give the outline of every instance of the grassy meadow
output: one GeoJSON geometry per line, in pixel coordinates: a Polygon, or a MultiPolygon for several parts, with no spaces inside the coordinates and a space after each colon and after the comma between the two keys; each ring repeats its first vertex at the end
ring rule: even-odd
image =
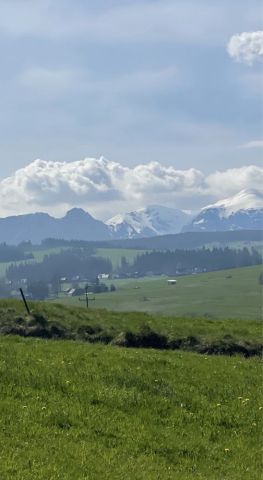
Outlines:
{"type": "MultiPolygon", "coordinates": [[[[176,316],[203,316],[215,318],[262,319],[262,285],[259,285],[259,276],[262,266],[251,267],[192,275],[178,277],[176,286],[167,285],[167,277],[155,277],[138,279],[116,280],[109,281],[108,286],[113,282],[117,289],[115,292],[104,293],[95,295],[96,299],[92,304],[92,308],[106,308],[110,310],[125,311],[137,311],[176,316]]],[[[63,304],[85,306],[85,302],[80,302],[78,298],[71,298],[63,296],[59,299],[63,304]]]]}
{"type": "Polygon", "coordinates": [[[217,341],[244,342],[257,345],[261,343],[262,337],[262,325],[261,320],[215,319],[200,317],[183,317],[161,316],[144,312],[122,312],[103,310],[93,308],[87,309],[77,306],[68,307],[54,302],[29,302],[30,309],[32,314],[30,318],[26,313],[22,301],[14,300],[0,300],[0,334],[14,332],[19,334],[22,327],[34,328],[38,324],[43,327],[47,324],[55,323],[59,327],[66,330],[62,338],[79,338],[92,342],[101,341],[107,343],[118,338],[124,332],[130,332],[136,334],[148,329],[155,332],[159,335],[164,335],[171,341],[180,338],[197,337],[200,344],[209,345],[217,341]],[[80,337],[78,331],[83,331],[88,334],[80,337]],[[8,326],[15,330],[6,330],[8,326]]]}
{"type": "Polygon", "coordinates": [[[238,480],[243,479],[258,480],[260,476],[262,455],[260,440],[262,428],[261,366],[258,358],[245,359],[241,357],[207,356],[184,352],[118,348],[110,346],[92,345],[76,342],[0,337],[0,409],[0,479],[5,480],[99,480],[104,479],[161,480],[238,480]]]}
{"type": "MultiPolygon", "coordinates": [[[[0,480],[7,480],[211,480],[259,480],[262,469],[262,417],[263,413],[262,366],[259,354],[262,344],[262,325],[261,321],[262,287],[258,281],[261,267],[246,268],[178,277],[176,286],[168,286],[166,277],[119,280],[110,280],[118,289],[114,292],[98,294],[88,310],[78,298],[61,297],[55,301],[29,302],[31,315],[26,315],[23,303],[18,300],[0,300],[0,480]]],[[[99,253],[117,264],[124,253],[119,251],[113,259],[107,249],[99,253]]],[[[39,252],[36,260],[42,261],[39,252]]]]}

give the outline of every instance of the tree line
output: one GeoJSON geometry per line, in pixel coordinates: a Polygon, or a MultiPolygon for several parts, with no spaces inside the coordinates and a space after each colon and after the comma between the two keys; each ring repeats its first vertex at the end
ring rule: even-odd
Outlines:
{"type": "Polygon", "coordinates": [[[0,246],[0,262],[7,262],[25,260],[33,258],[33,257],[32,253],[25,253],[23,249],[17,246],[9,245],[5,243],[1,243],[0,246]]]}
{"type": "MultiPolygon", "coordinates": [[[[247,247],[236,251],[227,247],[225,248],[216,248],[210,249],[206,248],[191,250],[157,251],[147,252],[136,256],[132,264],[128,263],[125,257],[122,257],[120,266],[114,271],[119,274],[130,275],[139,274],[142,276],[151,273],[156,275],[161,274],[171,275],[189,273],[196,271],[209,271],[257,265],[262,263],[262,257],[258,251],[253,248],[250,251],[247,247]]],[[[7,269],[6,276],[8,280],[15,281],[25,278],[29,281],[43,281],[48,283],[57,282],[60,278],[65,277],[71,279],[76,276],[89,280],[93,280],[101,273],[112,274],[114,270],[110,260],[94,255],[92,249],[87,248],[74,248],[51,254],[45,256],[42,262],[23,262],[17,265],[13,264],[7,269]]]]}
{"type": "Polygon", "coordinates": [[[8,280],[15,281],[25,278],[29,281],[41,281],[49,283],[53,282],[55,278],[65,277],[70,278],[77,276],[87,279],[94,279],[101,273],[112,273],[112,263],[107,259],[92,255],[89,250],[83,249],[73,249],[71,250],[66,250],[59,253],[46,255],[44,257],[42,262],[29,262],[16,265],[12,265],[7,269],[6,276],[8,280]]]}
{"type": "Polygon", "coordinates": [[[188,273],[195,270],[202,271],[209,271],[234,268],[262,264],[262,257],[256,249],[252,249],[244,248],[240,250],[234,250],[227,247],[225,248],[215,248],[211,249],[205,248],[194,250],[157,251],[147,252],[136,257],[132,266],[128,266],[124,261],[122,267],[144,275],[150,272],[154,274],[160,274],[173,275],[177,273],[188,273]]]}

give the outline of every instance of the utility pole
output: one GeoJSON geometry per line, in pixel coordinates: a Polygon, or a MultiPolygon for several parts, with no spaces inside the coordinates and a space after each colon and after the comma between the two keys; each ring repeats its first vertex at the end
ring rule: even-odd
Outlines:
{"type": "Polygon", "coordinates": [[[89,302],[91,301],[95,301],[95,297],[91,298],[89,298],[88,291],[89,286],[87,283],[85,286],[85,299],[79,297],[79,301],[85,301],[86,303],[87,310],[89,307],[89,302]]]}
{"type": "Polygon", "coordinates": [[[86,304],[87,308],[89,308],[89,304],[88,293],[88,284],[86,284],[85,289],[86,300],[86,304]]]}

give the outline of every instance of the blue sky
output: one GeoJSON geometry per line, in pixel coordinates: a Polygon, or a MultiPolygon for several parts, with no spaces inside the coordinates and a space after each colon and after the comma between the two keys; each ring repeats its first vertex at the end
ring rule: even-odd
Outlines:
{"type": "Polygon", "coordinates": [[[207,175],[219,170],[262,164],[262,62],[257,59],[252,62],[238,61],[227,52],[227,46],[232,36],[244,32],[256,32],[262,28],[262,4],[257,0],[208,1],[147,0],[138,2],[127,0],[74,1],[60,0],[0,0],[0,53],[2,61],[0,84],[0,152],[1,170],[0,179],[4,179],[39,158],[49,161],[72,162],[88,157],[104,157],[128,167],[155,162],[181,170],[195,168],[207,175]]]}

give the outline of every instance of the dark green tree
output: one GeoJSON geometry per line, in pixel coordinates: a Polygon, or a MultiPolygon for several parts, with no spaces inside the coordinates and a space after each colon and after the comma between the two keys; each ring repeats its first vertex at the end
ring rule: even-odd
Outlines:
{"type": "Polygon", "coordinates": [[[36,281],[30,283],[27,288],[28,294],[30,294],[33,300],[43,300],[47,298],[49,293],[49,289],[47,284],[45,282],[41,281],[36,281]]]}

